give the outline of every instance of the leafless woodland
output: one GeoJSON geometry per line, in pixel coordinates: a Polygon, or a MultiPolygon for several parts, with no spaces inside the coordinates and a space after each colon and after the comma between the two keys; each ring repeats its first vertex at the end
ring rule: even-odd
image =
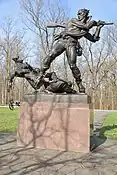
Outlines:
{"type": "MultiPolygon", "coordinates": [[[[21,57],[25,60],[37,67],[41,66],[43,59],[46,55],[52,48],[53,44],[54,35],[62,29],[47,29],[46,26],[49,22],[53,22],[60,23],[66,22],[69,18],[69,16],[66,9],[64,9],[58,0],[47,0],[49,1],[41,0],[20,0],[21,12],[22,14],[20,18],[22,24],[25,25],[25,31],[23,28],[19,30],[17,26],[17,22],[13,19],[6,17],[3,23],[0,27],[0,90],[0,105],[7,105],[11,96],[17,101],[21,100],[25,93],[33,90],[29,84],[23,79],[15,79],[13,85],[13,91],[10,93],[7,92],[8,84],[7,78],[13,71],[15,65],[11,59],[19,55],[21,57]],[[33,37],[34,35],[34,42],[33,46],[30,46],[30,40],[27,40],[26,33],[30,32],[33,37]]],[[[85,85],[87,94],[91,95],[94,109],[117,109],[117,25],[116,23],[112,26],[104,27],[101,33],[101,38],[99,42],[95,43],[88,42],[85,38],[81,39],[80,42],[83,48],[83,53],[82,57],[77,57],[77,63],[81,71],[84,85],[85,85]]],[[[77,88],[72,77],[71,72],[69,68],[65,54],[63,54],[54,61],[51,66],[50,70],[56,70],[57,74],[62,78],[72,81],[75,89],[77,88]]]]}

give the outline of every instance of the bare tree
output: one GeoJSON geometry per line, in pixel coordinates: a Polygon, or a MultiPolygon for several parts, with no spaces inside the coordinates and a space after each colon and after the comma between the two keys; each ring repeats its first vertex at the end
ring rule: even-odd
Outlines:
{"type": "Polygon", "coordinates": [[[24,13],[25,17],[25,19],[23,20],[28,29],[32,31],[35,35],[36,36],[37,50],[38,50],[37,53],[38,59],[41,65],[42,60],[51,49],[53,45],[54,40],[54,36],[58,29],[47,29],[47,27],[46,27],[49,22],[52,22],[61,23],[66,20],[66,16],[64,11],[59,1],[57,0],[47,0],[49,1],[41,0],[20,0],[20,3],[24,13]]]}
{"type": "MultiPolygon", "coordinates": [[[[24,58],[24,59],[28,57],[31,49],[27,49],[27,42],[24,42],[24,33],[22,30],[21,34],[19,30],[16,30],[16,23],[11,18],[7,18],[4,22],[1,27],[1,34],[0,39],[1,37],[0,44],[0,77],[1,91],[0,95],[1,97],[1,101],[0,103],[5,104],[7,104],[9,100],[9,93],[7,92],[8,86],[8,81],[7,79],[9,75],[13,70],[14,69],[14,65],[12,59],[14,57],[20,56],[20,57],[24,58]]],[[[21,90],[20,87],[18,88],[21,90]]],[[[18,85],[20,86],[20,84],[18,85]]]]}
{"type": "MultiPolygon", "coordinates": [[[[84,79],[86,88],[88,93],[92,96],[93,108],[103,108],[104,95],[105,81],[106,80],[108,75],[114,67],[116,61],[113,61],[113,59],[112,52],[113,54],[112,42],[107,32],[107,29],[104,29],[104,33],[107,35],[102,34],[102,39],[97,43],[93,44],[90,42],[86,40],[81,41],[83,42],[84,50],[82,58],[83,67],[82,69],[84,72],[84,79]]],[[[108,81],[109,83],[109,80],[108,81]]]]}

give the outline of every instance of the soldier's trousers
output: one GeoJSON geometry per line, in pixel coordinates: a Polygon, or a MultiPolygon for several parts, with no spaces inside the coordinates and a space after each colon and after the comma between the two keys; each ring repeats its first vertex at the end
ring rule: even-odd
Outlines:
{"type": "Polygon", "coordinates": [[[72,72],[73,76],[78,84],[78,81],[80,84],[81,80],[81,75],[80,71],[77,66],[76,63],[77,59],[76,61],[77,57],[77,52],[76,54],[77,49],[75,44],[68,45],[65,39],[65,41],[63,40],[61,40],[56,43],[51,51],[44,60],[42,68],[42,70],[43,74],[46,70],[50,68],[50,65],[54,59],[65,51],[66,51],[66,55],[67,57],[68,63],[72,72]]]}

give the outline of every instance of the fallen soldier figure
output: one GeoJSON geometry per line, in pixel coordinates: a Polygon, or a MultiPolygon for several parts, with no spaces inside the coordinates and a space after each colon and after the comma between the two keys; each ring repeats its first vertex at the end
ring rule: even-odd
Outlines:
{"type": "Polygon", "coordinates": [[[34,68],[26,62],[24,64],[23,60],[18,57],[19,58],[15,58],[11,59],[15,62],[16,66],[16,68],[14,72],[8,78],[9,82],[8,93],[12,87],[13,79],[16,77],[25,78],[34,89],[36,90],[40,89],[41,86],[44,86],[44,92],[58,93],[76,94],[77,93],[76,91],[72,89],[72,84],[69,80],[68,82],[58,78],[55,72],[47,73],[43,74],[43,76],[41,76],[41,78],[38,83],[35,83],[35,79],[36,81],[39,76],[40,78],[40,69],[38,68],[34,68]]]}

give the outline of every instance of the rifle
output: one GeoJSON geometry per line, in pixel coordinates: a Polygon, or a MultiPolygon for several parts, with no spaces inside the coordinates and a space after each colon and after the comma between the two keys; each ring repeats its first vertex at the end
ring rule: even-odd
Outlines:
{"type": "Polygon", "coordinates": [[[115,24],[111,22],[107,22],[99,20],[97,23],[97,26],[104,25],[112,25],[115,24]]]}
{"type": "Polygon", "coordinates": [[[48,24],[47,27],[48,28],[54,28],[58,27],[65,28],[66,27],[65,23],[63,24],[58,24],[53,22],[52,24],[52,22],[48,24]]]}

